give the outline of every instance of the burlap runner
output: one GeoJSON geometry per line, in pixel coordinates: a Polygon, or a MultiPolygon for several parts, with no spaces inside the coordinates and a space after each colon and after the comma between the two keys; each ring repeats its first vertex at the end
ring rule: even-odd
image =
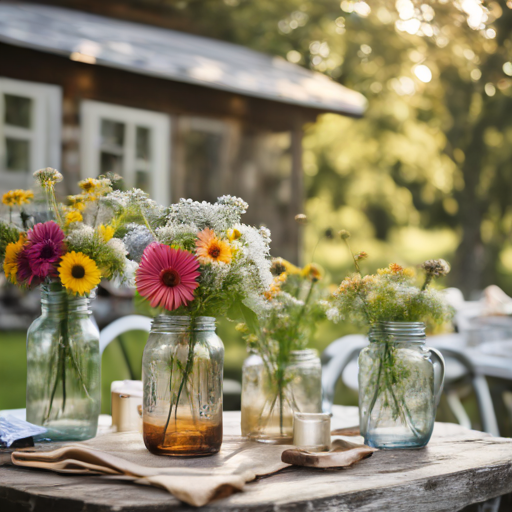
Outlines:
{"type": "Polygon", "coordinates": [[[87,474],[118,476],[131,479],[136,483],[164,488],[178,499],[194,506],[202,506],[215,499],[227,496],[242,489],[244,484],[260,476],[274,473],[290,465],[281,461],[281,454],[291,445],[267,445],[248,441],[238,436],[225,436],[221,451],[214,456],[185,459],[152,455],[145,447],[140,432],[127,432],[104,435],[81,443],[71,444],[49,452],[15,451],[11,456],[14,465],[44,469],[62,473],[87,474]]]}
{"type": "MultiPolygon", "coordinates": [[[[163,488],[182,501],[194,506],[202,506],[213,500],[228,496],[243,489],[244,484],[260,476],[272,474],[290,465],[281,460],[282,453],[294,447],[289,445],[268,445],[248,441],[240,436],[240,412],[229,412],[224,415],[225,430],[222,447],[219,453],[210,457],[187,458],[157,456],[150,453],[145,447],[140,432],[108,433],[84,442],[69,444],[51,451],[41,451],[42,444],[32,450],[15,451],[11,455],[12,463],[19,466],[39,468],[62,473],[104,475],[113,478],[129,479],[136,483],[163,488]]],[[[334,406],[333,428],[352,425],[357,419],[357,409],[334,406]]],[[[343,463],[337,466],[347,466],[360,460],[363,456],[359,445],[344,446],[343,463]]],[[[305,462],[303,453],[300,457],[302,465],[325,467],[323,463],[317,462],[315,457],[307,457],[305,462]]],[[[370,455],[373,449],[364,450],[364,456],[370,455]]],[[[339,462],[339,455],[333,454],[334,460],[339,462]]]]}

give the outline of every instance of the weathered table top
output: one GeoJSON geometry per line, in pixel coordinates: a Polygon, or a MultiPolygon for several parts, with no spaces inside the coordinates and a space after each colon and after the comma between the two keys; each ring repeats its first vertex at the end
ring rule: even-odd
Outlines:
{"type": "MultiPolygon", "coordinates": [[[[423,450],[378,451],[369,458],[350,468],[335,470],[324,470],[290,467],[277,474],[248,483],[245,491],[204,507],[203,511],[311,511],[338,511],[379,512],[390,510],[395,512],[456,511],[467,505],[512,492],[512,439],[496,438],[455,425],[437,423],[431,443],[423,450]]],[[[22,510],[41,511],[85,512],[190,511],[191,507],[181,503],[165,491],[105,477],[60,475],[52,472],[4,466],[0,468],[0,511],[7,512],[22,510]]],[[[239,430],[239,413],[225,413],[227,431],[232,434],[239,430]]],[[[338,416],[335,426],[353,424],[354,408],[337,409],[345,418],[338,416]]]]}

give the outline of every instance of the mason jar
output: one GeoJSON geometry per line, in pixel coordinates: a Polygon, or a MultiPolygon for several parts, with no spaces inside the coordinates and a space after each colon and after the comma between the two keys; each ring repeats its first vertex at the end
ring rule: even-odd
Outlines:
{"type": "Polygon", "coordinates": [[[408,448],[421,448],[427,444],[432,434],[437,408],[444,383],[444,361],[442,355],[435,349],[426,347],[425,325],[421,322],[383,322],[372,326],[369,335],[370,345],[362,350],[359,356],[359,400],[360,430],[367,445],[381,449],[408,448]]]}
{"type": "Polygon", "coordinates": [[[187,316],[159,315],[153,322],[147,343],[144,350],[142,364],[143,392],[143,436],[145,445],[150,452],[158,455],[189,456],[211,455],[218,452],[221,446],[223,429],[222,422],[223,399],[222,394],[224,345],[215,330],[215,317],[198,317],[194,320],[187,316]]]}
{"type": "Polygon", "coordinates": [[[99,332],[92,319],[90,307],[90,298],[69,296],[60,286],[41,286],[41,316],[32,323],[27,332],[27,382],[26,397],[27,421],[46,428],[48,432],[39,438],[55,441],[85,440],[95,436],[100,412],[100,367],[99,332]]]}
{"type": "Polygon", "coordinates": [[[316,351],[311,349],[291,351],[288,362],[279,365],[267,362],[254,352],[245,360],[242,370],[241,424],[243,436],[261,442],[272,443],[291,442],[293,435],[293,418],[295,412],[310,413],[322,412],[321,363],[316,351]]]}

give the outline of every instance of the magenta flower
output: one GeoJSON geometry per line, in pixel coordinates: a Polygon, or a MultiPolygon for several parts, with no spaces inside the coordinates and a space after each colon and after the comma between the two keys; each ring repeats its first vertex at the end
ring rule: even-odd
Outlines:
{"type": "Polygon", "coordinates": [[[186,251],[172,248],[166,245],[155,242],[147,246],[144,251],[140,265],[136,273],[136,286],[140,295],[149,299],[152,307],[161,306],[170,311],[177,309],[182,305],[186,306],[194,297],[193,292],[199,285],[196,279],[201,274],[197,271],[199,263],[194,255],[186,251]]]}
{"type": "Polygon", "coordinates": [[[34,284],[39,284],[39,279],[34,275],[30,266],[30,261],[28,255],[28,246],[25,246],[19,254],[18,259],[17,281],[20,283],[25,283],[29,285],[34,284]]]}
{"type": "Polygon", "coordinates": [[[59,225],[53,221],[37,224],[27,233],[28,247],[22,252],[26,253],[32,276],[29,280],[29,285],[34,277],[42,280],[49,276],[57,276],[56,266],[59,261],[66,250],[64,242],[65,235],[59,225]]]}

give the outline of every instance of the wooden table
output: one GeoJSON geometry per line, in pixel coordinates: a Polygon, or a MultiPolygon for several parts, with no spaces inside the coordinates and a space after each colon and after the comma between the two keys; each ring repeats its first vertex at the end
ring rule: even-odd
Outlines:
{"type": "MultiPolygon", "coordinates": [[[[425,449],[382,451],[350,468],[337,470],[318,470],[290,467],[277,474],[249,483],[245,491],[202,508],[201,511],[247,511],[270,512],[326,511],[392,512],[457,511],[468,505],[512,492],[512,439],[496,438],[455,425],[438,423],[431,441],[425,449]]],[[[181,512],[193,510],[164,491],[104,477],[59,475],[51,472],[4,466],[0,468],[0,511],[105,512],[127,512],[158,511],[181,512]]],[[[355,408],[338,408],[336,426],[353,423],[355,408]]],[[[239,412],[226,412],[226,431],[233,433],[239,432],[239,412]]]]}

